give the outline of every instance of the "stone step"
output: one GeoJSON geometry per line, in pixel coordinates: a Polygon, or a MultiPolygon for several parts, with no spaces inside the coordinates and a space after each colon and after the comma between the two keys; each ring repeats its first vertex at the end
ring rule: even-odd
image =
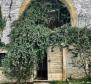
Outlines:
{"type": "Polygon", "coordinates": [[[50,84],[50,81],[46,80],[35,80],[34,79],[33,84],[50,84]]]}

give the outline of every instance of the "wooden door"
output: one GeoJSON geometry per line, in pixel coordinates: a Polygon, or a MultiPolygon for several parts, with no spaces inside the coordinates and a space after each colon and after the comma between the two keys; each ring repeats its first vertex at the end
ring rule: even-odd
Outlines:
{"type": "Polygon", "coordinates": [[[62,80],[63,66],[63,61],[62,63],[63,59],[63,54],[61,50],[60,51],[59,47],[56,46],[53,50],[52,52],[51,47],[48,48],[48,58],[47,56],[48,60],[47,58],[48,64],[48,80],[62,80]]]}

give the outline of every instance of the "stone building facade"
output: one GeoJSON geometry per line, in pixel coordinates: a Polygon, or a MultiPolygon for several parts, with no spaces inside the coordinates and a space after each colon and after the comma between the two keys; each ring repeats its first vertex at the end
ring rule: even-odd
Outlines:
{"type": "MultiPolygon", "coordinates": [[[[61,53],[58,48],[58,46],[53,53],[50,51],[50,47],[48,50],[48,60],[47,58],[48,64],[48,80],[64,80],[66,79],[68,74],[66,73],[68,73],[74,77],[77,77],[82,76],[82,75],[76,67],[72,68],[70,65],[70,68],[67,68],[68,62],[71,62],[70,57],[72,55],[68,55],[68,54],[66,49],[63,49],[61,53]],[[54,55],[56,55],[56,58],[53,58],[54,55]],[[77,75],[78,72],[79,74],[79,76],[75,76],[77,75]],[[72,73],[70,72],[75,71],[72,73]],[[58,72],[58,73],[55,72],[59,71],[58,72]],[[51,63],[50,61],[51,59],[51,63]],[[58,67],[58,71],[57,69],[58,67]],[[69,73],[68,71],[69,69],[69,73]],[[55,59],[57,60],[54,60],[55,59]]],[[[6,21],[6,25],[2,33],[1,37],[1,41],[5,43],[5,44],[9,43],[10,38],[7,36],[9,35],[11,30],[11,26],[12,22],[13,22],[19,18],[19,16],[21,16],[27,8],[30,4],[31,6],[31,0],[0,0],[0,4],[1,10],[3,17],[6,21]]],[[[86,26],[89,28],[91,25],[91,0],[58,0],[65,4],[65,7],[66,5],[68,9],[70,14],[71,24],[73,26],[79,27],[82,28],[86,26]]],[[[0,82],[2,78],[1,78],[2,76],[0,75],[0,82]]],[[[1,50],[0,52],[2,53],[3,51],[1,50]]],[[[1,75],[1,71],[0,73],[1,75]]]]}
{"type": "MultiPolygon", "coordinates": [[[[10,27],[12,22],[18,19],[19,16],[23,13],[25,9],[27,9],[28,6],[31,1],[32,0],[0,0],[0,4],[2,12],[3,18],[5,18],[6,22],[6,26],[3,32],[2,38],[2,42],[5,42],[7,44],[9,42],[9,38],[7,36],[10,32],[11,28],[10,27]]],[[[74,26],[84,27],[85,26],[90,26],[91,22],[91,10],[90,12],[91,6],[91,1],[89,0],[59,0],[62,2],[67,6],[71,16],[72,24],[74,26]]]]}

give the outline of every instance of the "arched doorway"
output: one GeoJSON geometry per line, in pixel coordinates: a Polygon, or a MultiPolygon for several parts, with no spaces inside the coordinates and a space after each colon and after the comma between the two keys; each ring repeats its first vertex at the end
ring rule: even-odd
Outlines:
{"type": "MultiPolygon", "coordinates": [[[[38,20],[34,23],[39,24],[43,24],[48,27],[52,29],[62,26],[65,24],[69,23],[70,24],[73,26],[77,26],[77,17],[76,13],[77,14],[73,5],[69,3],[73,3],[72,2],[68,2],[67,0],[61,2],[58,0],[49,0],[51,1],[43,0],[46,1],[41,3],[47,6],[44,7],[49,7],[50,9],[46,12],[45,12],[47,16],[46,19],[47,17],[47,21],[43,20],[45,19],[42,20],[41,18],[37,19],[38,20]],[[49,4],[50,2],[51,4],[51,5],[49,4]],[[74,17],[72,16],[75,15],[74,17]],[[63,15],[65,16],[62,16],[63,15]]],[[[48,54],[45,54],[45,57],[42,63],[39,64],[39,70],[37,70],[37,75],[41,81],[42,79],[44,80],[62,80],[63,78],[63,73],[66,73],[64,72],[63,71],[63,49],[61,53],[58,47],[56,47],[55,50],[55,52],[51,52],[50,50],[51,50],[49,47],[48,54]],[[55,60],[55,56],[53,55],[56,55],[57,60],[55,60]],[[53,65],[56,64],[55,66],[51,66],[49,65],[53,65]],[[60,65],[60,69],[59,67],[60,65]]],[[[32,6],[27,6],[30,5],[30,1],[30,0],[29,1],[29,2],[27,1],[25,1],[22,5],[20,9],[20,15],[24,13],[26,15],[30,12],[23,13],[25,12],[25,9],[30,9],[28,8],[32,6]]],[[[64,78],[65,80],[65,77],[64,78]]]]}
{"type": "MultiPolygon", "coordinates": [[[[78,13],[76,8],[72,0],[58,0],[61,2],[65,4],[65,5],[68,9],[70,14],[71,20],[71,24],[73,27],[78,26],[77,22],[78,24],[78,13]]],[[[24,0],[21,6],[20,7],[19,13],[20,15],[21,16],[29,6],[30,5],[32,0],[24,0]]]]}

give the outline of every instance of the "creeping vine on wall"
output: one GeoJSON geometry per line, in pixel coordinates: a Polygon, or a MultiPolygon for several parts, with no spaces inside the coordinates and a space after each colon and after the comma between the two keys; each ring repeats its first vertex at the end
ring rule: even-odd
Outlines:
{"type": "MultiPolygon", "coordinates": [[[[1,7],[0,8],[0,37],[1,37],[3,29],[4,29],[5,24],[5,20],[2,18],[1,7]]],[[[5,47],[4,43],[1,42],[1,38],[0,41],[0,46],[1,48],[5,47]]]]}
{"type": "Polygon", "coordinates": [[[5,25],[5,21],[2,17],[1,8],[0,6],[0,31],[3,30],[3,29],[5,25]]]}
{"type": "Polygon", "coordinates": [[[91,48],[91,29],[84,28],[82,29],[78,28],[74,28],[70,26],[66,25],[66,26],[55,27],[54,29],[49,29],[49,27],[45,25],[46,20],[45,15],[45,11],[41,11],[40,9],[42,8],[40,4],[38,3],[40,2],[36,3],[33,2],[33,4],[27,12],[18,20],[14,22],[12,30],[10,35],[11,41],[9,45],[8,46],[8,51],[7,55],[3,61],[4,70],[6,74],[12,77],[17,79],[17,83],[20,84],[20,82],[22,79],[25,80],[25,81],[33,76],[34,66],[38,67],[38,63],[42,61],[45,55],[45,52],[47,52],[47,48],[50,46],[54,46],[52,48],[56,46],[60,46],[58,47],[63,48],[65,47],[69,49],[73,54],[74,57],[78,57],[78,56],[82,59],[79,61],[79,65],[81,62],[81,66],[83,66],[83,68],[84,68],[86,60],[89,65],[91,62],[91,54],[90,56],[91,48]],[[70,48],[70,46],[73,46],[73,48],[70,48]],[[83,58],[87,58],[85,59],[83,61],[83,58]],[[37,6],[39,7],[36,7],[37,6]],[[27,15],[28,14],[30,15],[27,15]]]}

